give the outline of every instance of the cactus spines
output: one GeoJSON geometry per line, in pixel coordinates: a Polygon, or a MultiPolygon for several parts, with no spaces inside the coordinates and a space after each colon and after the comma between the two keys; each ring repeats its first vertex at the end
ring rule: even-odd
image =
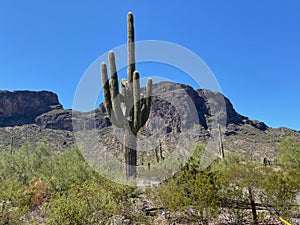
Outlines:
{"type": "Polygon", "coordinates": [[[140,92],[140,75],[135,69],[135,55],[134,36],[133,17],[132,13],[128,13],[128,71],[127,69],[128,77],[127,81],[124,77],[120,82],[120,90],[119,88],[118,77],[114,53],[110,50],[109,55],[110,81],[108,77],[107,68],[105,63],[101,63],[102,84],[104,92],[105,108],[106,106],[107,113],[112,123],[116,126],[124,129],[124,148],[125,170],[125,174],[126,178],[136,178],[136,166],[137,162],[136,139],[137,134],[141,127],[145,125],[149,117],[151,104],[152,86],[152,79],[148,78],[144,97],[140,92]]]}

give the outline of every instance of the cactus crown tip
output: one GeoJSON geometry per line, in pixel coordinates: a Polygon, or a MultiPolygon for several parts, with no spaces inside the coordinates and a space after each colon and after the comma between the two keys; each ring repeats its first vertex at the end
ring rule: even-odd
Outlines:
{"type": "Polygon", "coordinates": [[[133,13],[132,12],[128,12],[127,16],[128,20],[133,21],[133,13]]]}
{"type": "Polygon", "coordinates": [[[133,74],[133,78],[136,80],[139,79],[139,73],[136,69],[133,74]]]}
{"type": "Polygon", "coordinates": [[[114,60],[115,56],[114,52],[111,50],[110,52],[109,50],[109,55],[108,55],[110,60],[114,60]]]}

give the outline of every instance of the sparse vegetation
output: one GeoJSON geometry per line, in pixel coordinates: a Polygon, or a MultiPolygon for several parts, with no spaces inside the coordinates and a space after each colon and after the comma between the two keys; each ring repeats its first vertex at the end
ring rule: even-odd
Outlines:
{"type": "Polygon", "coordinates": [[[26,224],[30,219],[30,214],[34,211],[39,211],[40,217],[45,219],[48,224],[105,224],[112,219],[112,216],[117,213],[122,217],[122,213],[125,213],[124,205],[127,205],[126,211],[136,207],[132,202],[131,198],[136,197],[136,189],[116,184],[102,177],[93,170],[89,166],[84,160],[76,147],[70,148],[63,153],[57,155],[50,150],[46,143],[40,143],[35,147],[29,145],[25,145],[13,154],[9,151],[0,151],[0,224],[26,224]]]}
{"type": "Polygon", "coordinates": [[[270,166],[264,166],[262,162],[249,162],[239,153],[227,153],[225,158],[216,160],[207,168],[201,168],[201,157],[204,151],[203,146],[197,146],[192,157],[182,169],[171,178],[154,188],[147,189],[142,196],[139,189],[116,184],[102,177],[89,167],[76,147],[72,147],[59,154],[55,154],[45,142],[34,145],[26,144],[13,153],[9,150],[0,152],[0,224],[116,224],[156,224],[157,218],[161,219],[160,224],[168,224],[174,222],[184,224],[246,224],[253,220],[248,190],[250,184],[253,191],[253,196],[257,213],[257,224],[277,224],[279,215],[289,221],[294,221],[299,214],[299,206],[296,201],[296,194],[300,191],[299,170],[299,165],[296,160],[299,149],[299,142],[293,138],[288,138],[279,144],[278,163],[270,166]],[[294,155],[293,161],[284,160],[292,150],[294,155]],[[152,209],[144,206],[145,202],[152,205],[152,209]]]}

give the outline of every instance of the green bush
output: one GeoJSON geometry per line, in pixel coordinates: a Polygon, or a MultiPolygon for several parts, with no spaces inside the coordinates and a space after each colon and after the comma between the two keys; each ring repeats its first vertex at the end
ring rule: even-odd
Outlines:
{"type": "Polygon", "coordinates": [[[300,170],[300,141],[295,138],[297,137],[287,137],[279,144],[278,149],[277,155],[278,159],[278,163],[282,166],[286,168],[295,169],[300,170]]]}
{"type": "MultiPolygon", "coordinates": [[[[59,154],[55,154],[46,143],[39,143],[34,145],[25,145],[13,154],[9,151],[0,151],[0,224],[24,224],[28,223],[30,212],[42,207],[47,220],[47,224],[106,224],[118,221],[123,224],[153,224],[153,218],[145,215],[139,191],[135,188],[117,184],[103,177],[94,171],[83,158],[78,148],[72,147],[59,154]]],[[[196,222],[206,224],[222,212],[229,216],[228,223],[243,224],[249,221],[249,196],[248,189],[250,184],[253,189],[256,203],[268,208],[271,213],[276,212],[286,218],[292,217],[300,208],[296,208],[295,197],[300,188],[299,143],[295,138],[287,138],[279,145],[277,165],[265,167],[256,162],[248,162],[239,154],[227,154],[225,160],[216,160],[209,166],[203,166],[204,150],[203,146],[197,146],[191,157],[182,170],[166,181],[155,188],[147,191],[147,197],[158,207],[171,212],[170,223],[179,217],[187,223],[196,222]]],[[[174,168],[174,165],[180,163],[177,159],[165,159],[162,169],[166,170],[174,168]]],[[[146,171],[145,175],[157,172],[154,168],[158,165],[154,164],[150,171],[146,171]]]]}
{"type": "Polygon", "coordinates": [[[209,169],[200,173],[194,174],[189,171],[185,171],[180,173],[176,179],[171,179],[157,187],[152,193],[147,196],[152,196],[152,200],[159,206],[163,207],[164,209],[174,213],[179,212],[186,212],[182,215],[184,222],[196,222],[207,223],[217,216],[219,201],[217,186],[213,175],[209,169]],[[188,211],[190,213],[185,213],[188,211]]]}
{"type": "Polygon", "coordinates": [[[29,209],[28,205],[30,200],[30,196],[25,194],[24,193],[24,186],[21,182],[5,181],[6,182],[1,181],[0,184],[0,224],[20,224],[23,216],[24,216],[28,213],[29,209]]]}
{"type": "Polygon", "coordinates": [[[47,223],[56,225],[63,224],[61,225],[70,224],[106,224],[112,216],[116,207],[116,203],[111,194],[97,184],[88,182],[80,185],[73,185],[67,192],[61,193],[56,193],[49,203],[44,206],[44,212],[47,216],[47,223]]]}
{"type": "Polygon", "coordinates": [[[54,154],[48,147],[45,143],[38,143],[35,148],[31,145],[27,144],[23,146],[16,152],[12,154],[7,151],[1,152],[0,169],[0,179],[4,180],[6,179],[15,180],[23,183],[24,184],[28,184],[30,180],[34,177],[44,177],[51,174],[52,165],[51,164],[53,160],[54,154]]]}

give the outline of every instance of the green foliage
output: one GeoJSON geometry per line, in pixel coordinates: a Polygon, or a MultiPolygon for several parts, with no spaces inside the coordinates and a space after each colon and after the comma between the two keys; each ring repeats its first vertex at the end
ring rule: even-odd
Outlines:
{"type": "Polygon", "coordinates": [[[295,169],[300,170],[300,141],[298,140],[294,137],[287,137],[279,144],[278,149],[277,158],[278,156],[278,163],[282,166],[286,168],[295,169]]]}
{"type": "MultiPolygon", "coordinates": [[[[110,223],[133,224],[152,224],[153,220],[143,212],[143,204],[139,197],[139,191],[135,188],[116,184],[102,177],[89,167],[76,147],[70,148],[59,154],[53,153],[45,142],[34,145],[25,145],[13,154],[9,151],[0,152],[0,224],[26,224],[29,220],[28,213],[42,207],[42,212],[47,219],[47,224],[106,224],[110,223]]],[[[278,165],[268,166],[262,166],[260,162],[248,162],[238,154],[227,154],[225,159],[215,161],[208,167],[202,167],[203,154],[205,153],[203,146],[197,146],[191,158],[187,161],[188,169],[179,172],[162,184],[147,192],[148,199],[152,200],[155,206],[171,212],[169,223],[180,218],[187,223],[196,222],[206,224],[213,220],[219,213],[226,214],[227,224],[244,224],[251,220],[249,213],[250,204],[248,189],[250,184],[253,190],[256,205],[267,209],[276,220],[279,215],[288,218],[294,217],[299,210],[295,198],[300,188],[300,172],[297,159],[299,151],[299,142],[293,138],[287,138],[279,145],[278,158],[278,165]]],[[[169,161],[165,159],[164,169],[172,168],[179,163],[176,159],[169,161]]],[[[261,221],[265,215],[261,213],[261,221]]],[[[153,169],[158,165],[153,164],[153,169]]]]}
{"type": "Polygon", "coordinates": [[[137,197],[137,192],[135,188],[118,185],[102,177],[89,167],[76,147],[70,148],[59,154],[53,153],[45,142],[34,145],[25,145],[13,154],[9,152],[0,152],[0,224],[7,224],[6,220],[11,224],[20,224],[27,219],[25,215],[48,202],[47,207],[44,207],[44,213],[49,215],[49,224],[52,221],[59,223],[59,219],[54,215],[61,210],[62,214],[56,215],[62,217],[67,216],[72,222],[81,220],[85,216],[90,215],[86,219],[90,221],[100,218],[104,221],[107,215],[111,215],[112,207],[116,204],[123,205],[128,199],[137,197]],[[80,212],[75,211],[81,205],[80,212]],[[98,212],[98,206],[104,209],[98,212]],[[86,207],[89,203],[93,208],[86,207]],[[99,197],[95,199],[96,193],[98,193],[99,197]],[[95,215],[92,213],[91,210],[95,210],[95,215]]]}
{"type": "Polygon", "coordinates": [[[285,171],[272,172],[274,171],[266,171],[265,178],[261,180],[260,187],[261,191],[257,193],[261,203],[265,206],[267,206],[276,213],[280,215],[284,215],[286,218],[292,215],[292,211],[297,210],[296,204],[297,206],[296,199],[296,195],[300,187],[300,185],[294,177],[293,171],[283,172],[285,171]]]}
{"type": "Polygon", "coordinates": [[[217,216],[219,200],[217,188],[213,174],[209,169],[200,173],[195,174],[190,171],[184,171],[177,175],[178,177],[175,179],[171,179],[167,182],[159,186],[155,189],[151,195],[154,196],[153,200],[156,204],[161,206],[166,209],[172,212],[184,211],[188,211],[189,214],[182,215],[186,221],[193,222],[191,221],[206,223],[213,218],[217,216]]]}
{"type": "Polygon", "coordinates": [[[52,159],[54,155],[45,143],[39,143],[34,147],[31,145],[27,144],[21,147],[16,153],[12,154],[6,151],[0,153],[2,160],[0,160],[0,179],[4,180],[8,179],[12,180],[14,179],[24,184],[28,184],[31,178],[35,177],[39,177],[44,174],[48,172],[50,175],[51,171],[51,165],[52,159]]]}
{"type": "Polygon", "coordinates": [[[280,215],[287,218],[293,215],[298,209],[296,206],[296,195],[300,188],[299,177],[299,173],[295,170],[284,170],[281,168],[262,166],[254,162],[242,162],[233,160],[231,163],[219,164],[221,169],[217,171],[218,177],[218,182],[220,186],[219,192],[222,197],[222,207],[228,214],[229,212],[231,222],[238,224],[243,224],[249,215],[248,211],[250,199],[249,198],[248,188],[251,186],[253,190],[256,204],[268,210],[270,214],[276,218],[280,215]]]}
{"type": "Polygon", "coordinates": [[[25,194],[23,194],[24,188],[23,184],[19,182],[7,181],[1,181],[0,184],[0,224],[20,224],[21,220],[21,217],[27,213],[29,209],[28,205],[29,201],[29,196],[25,194]]]}
{"type": "Polygon", "coordinates": [[[28,185],[32,179],[40,178],[49,184],[50,188],[57,191],[67,190],[71,184],[80,184],[95,177],[95,173],[84,160],[79,150],[75,147],[67,149],[63,154],[56,155],[47,145],[46,143],[38,143],[35,147],[28,144],[20,148],[15,154],[11,154],[8,152],[0,152],[2,160],[0,160],[0,179],[5,180],[14,180],[21,182],[25,185],[28,185]]]}
{"type": "Polygon", "coordinates": [[[249,196],[248,191],[249,185],[256,188],[256,184],[259,183],[259,177],[255,170],[255,166],[251,163],[247,163],[240,164],[238,159],[239,157],[232,156],[225,164],[220,163],[220,170],[217,170],[217,178],[219,186],[219,193],[221,205],[220,206],[223,212],[227,214],[226,221],[229,224],[245,224],[247,219],[249,218],[249,196]],[[228,163],[229,160],[232,163],[228,163]]]}
{"type": "MultiPolygon", "coordinates": [[[[253,191],[253,195],[256,207],[261,207],[269,211],[269,215],[273,215],[273,220],[278,220],[278,215],[288,218],[294,216],[299,209],[295,201],[296,194],[299,192],[300,182],[299,170],[289,164],[290,169],[271,166],[268,167],[262,166],[260,162],[249,162],[241,155],[237,153],[232,153],[226,154],[226,158],[222,160],[216,160],[208,167],[202,167],[202,159],[205,152],[203,147],[197,146],[192,156],[188,161],[184,171],[181,172],[173,178],[162,184],[148,194],[153,200],[157,207],[161,207],[171,212],[178,217],[181,212],[185,212],[182,216],[186,222],[196,222],[206,223],[216,217],[216,213],[221,212],[227,224],[245,224],[252,220],[249,190],[249,186],[253,191]]],[[[282,145],[286,148],[295,150],[296,146],[293,139],[292,146],[289,146],[285,141],[282,145]]],[[[259,212],[259,220],[263,221],[267,211],[259,212]]],[[[174,219],[171,216],[170,220],[174,219]]]]}
{"type": "MultiPolygon", "coordinates": [[[[146,215],[143,211],[143,205],[140,199],[136,198],[130,198],[125,201],[124,200],[121,204],[120,203],[113,214],[118,215],[122,217],[122,224],[129,224],[127,225],[136,224],[141,224],[145,225],[147,224],[152,225],[153,223],[153,218],[150,218],[152,217],[146,215]]],[[[111,224],[115,224],[117,223],[113,223],[111,224]]]]}
{"type": "Polygon", "coordinates": [[[47,175],[49,182],[50,188],[58,192],[65,191],[69,189],[71,185],[83,183],[92,179],[96,177],[96,173],[89,166],[84,160],[78,148],[74,147],[66,150],[63,154],[53,157],[51,163],[51,169],[47,171],[52,173],[47,175]]]}
{"type": "Polygon", "coordinates": [[[202,170],[202,163],[201,165],[203,155],[205,151],[205,149],[203,145],[196,145],[196,146],[191,157],[189,159],[186,165],[187,169],[192,172],[194,173],[199,172],[202,170]]]}
{"type": "Polygon", "coordinates": [[[111,194],[104,189],[100,185],[93,183],[84,183],[80,185],[72,185],[68,191],[60,194],[56,193],[49,203],[44,206],[44,211],[47,216],[47,223],[57,225],[70,224],[107,224],[114,211],[116,207],[116,203],[111,194]]]}

